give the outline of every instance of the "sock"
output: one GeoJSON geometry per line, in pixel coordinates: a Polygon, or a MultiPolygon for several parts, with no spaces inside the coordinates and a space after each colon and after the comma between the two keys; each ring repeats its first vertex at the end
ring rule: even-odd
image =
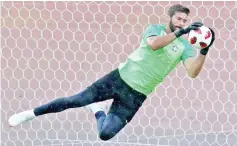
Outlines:
{"type": "Polygon", "coordinates": [[[95,116],[97,120],[102,116],[106,116],[104,111],[99,111],[95,113],[95,116]]]}
{"type": "Polygon", "coordinates": [[[99,111],[104,111],[104,109],[96,103],[89,105],[89,107],[94,114],[95,114],[99,111]]]}
{"type": "Polygon", "coordinates": [[[35,118],[36,116],[34,112],[34,108],[33,110],[29,110],[27,111],[27,115],[31,118],[35,118]]]}

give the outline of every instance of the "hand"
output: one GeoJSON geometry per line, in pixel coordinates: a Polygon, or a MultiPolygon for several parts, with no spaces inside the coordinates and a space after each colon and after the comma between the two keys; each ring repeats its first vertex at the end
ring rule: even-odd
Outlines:
{"type": "Polygon", "coordinates": [[[209,28],[212,34],[212,39],[209,45],[208,47],[207,45],[207,47],[200,50],[200,54],[205,55],[208,53],[210,47],[211,47],[215,40],[215,35],[214,31],[210,28],[209,28]]]}
{"type": "Polygon", "coordinates": [[[195,22],[193,23],[187,27],[186,28],[182,28],[179,30],[175,32],[174,32],[177,38],[183,35],[188,33],[192,30],[198,30],[199,27],[203,26],[203,23],[199,22],[195,22]]]}

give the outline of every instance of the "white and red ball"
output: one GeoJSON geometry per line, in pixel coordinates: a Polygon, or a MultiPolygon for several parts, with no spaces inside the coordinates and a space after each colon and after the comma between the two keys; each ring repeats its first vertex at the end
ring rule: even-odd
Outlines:
{"type": "Polygon", "coordinates": [[[201,26],[198,30],[191,30],[188,35],[188,39],[189,43],[195,47],[195,48],[200,49],[207,47],[211,42],[212,38],[212,34],[209,28],[205,26],[201,26]]]}

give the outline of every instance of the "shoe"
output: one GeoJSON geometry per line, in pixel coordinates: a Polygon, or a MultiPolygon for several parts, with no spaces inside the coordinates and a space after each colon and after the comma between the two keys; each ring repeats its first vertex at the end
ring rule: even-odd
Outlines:
{"type": "Polygon", "coordinates": [[[99,111],[103,111],[106,112],[108,108],[108,104],[105,100],[104,102],[99,102],[93,103],[89,105],[87,105],[87,108],[92,112],[95,114],[96,113],[99,111]]]}
{"type": "Polygon", "coordinates": [[[22,123],[26,122],[35,118],[36,117],[33,111],[34,110],[29,110],[27,111],[21,112],[17,114],[13,115],[9,118],[8,122],[10,126],[11,127],[16,126],[22,123]]]}

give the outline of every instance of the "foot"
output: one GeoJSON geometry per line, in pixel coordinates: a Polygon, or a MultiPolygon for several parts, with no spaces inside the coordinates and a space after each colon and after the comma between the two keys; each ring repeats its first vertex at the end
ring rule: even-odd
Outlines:
{"type": "Polygon", "coordinates": [[[24,122],[34,119],[36,117],[33,111],[34,110],[27,110],[29,111],[25,111],[11,116],[8,121],[10,126],[12,126],[10,127],[16,126],[24,122]]]}
{"type": "Polygon", "coordinates": [[[106,101],[102,102],[93,103],[87,106],[88,109],[95,114],[96,113],[99,111],[106,111],[108,107],[108,105],[106,101]]]}

